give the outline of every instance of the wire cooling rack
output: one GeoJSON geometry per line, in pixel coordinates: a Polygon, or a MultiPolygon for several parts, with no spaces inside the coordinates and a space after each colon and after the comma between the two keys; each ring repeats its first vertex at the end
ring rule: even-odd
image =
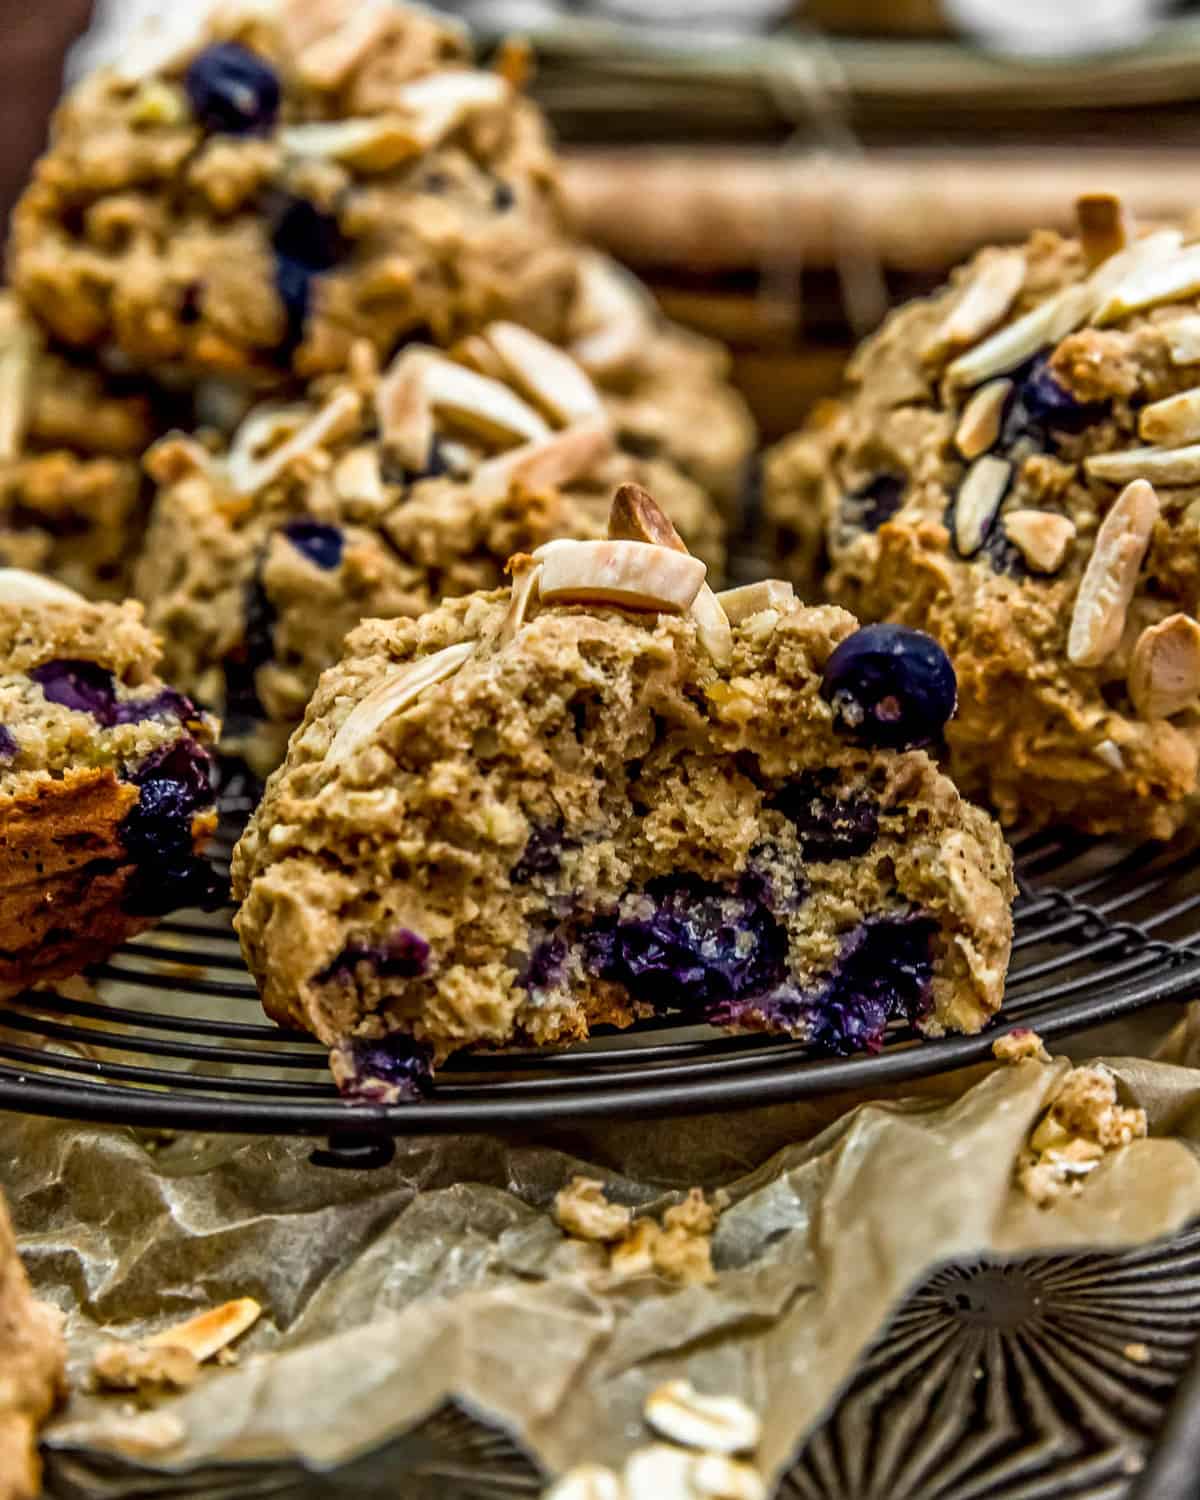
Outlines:
{"type": "MultiPolygon", "coordinates": [[[[346,1159],[369,1165],[372,1151],[391,1134],[510,1128],[536,1122],[678,1114],[771,1103],[909,1080],[985,1060],[997,1029],[1026,1024],[1052,1039],[1151,1005],[1200,993],[1200,846],[1125,845],[1041,832],[1015,844],[1020,885],[1013,958],[1003,1012],[980,1036],[922,1040],[908,1027],[895,1026],[878,1055],[836,1059],[813,1057],[801,1043],[759,1036],[729,1036],[667,1015],[555,1053],[465,1054],[446,1063],[430,1099],[397,1107],[349,1106],[337,1098],[321,1047],[301,1034],[282,1031],[264,1019],[230,924],[231,912],[178,914],[122,948],[92,974],[94,993],[73,985],[28,994],[0,1005],[0,1108],[145,1127],[333,1136],[346,1159]]],[[[251,799],[237,787],[227,796],[216,860],[225,865],[251,799]]]]}

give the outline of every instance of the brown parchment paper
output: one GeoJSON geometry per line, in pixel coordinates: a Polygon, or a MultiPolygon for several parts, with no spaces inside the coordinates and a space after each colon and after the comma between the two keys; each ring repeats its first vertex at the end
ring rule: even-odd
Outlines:
{"type": "Polygon", "coordinates": [[[1200,1213],[1200,1070],[1168,1062],[1110,1058],[1125,1100],[1146,1107],[1153,1136],[1103,1160],[1079,1195],[1040,1211],[1013,1186],[1014,1161],[1066,1060],[936,1080],[918,1097],[799,1107],[511,1141],[482,1137],[400,1140],[394,1163],[372,1173],[313,1167],[307,1141],[186,1139],[164,1146],[127,1131],[0,1115],[0,1184],[9,1196],[22,1250],[39,1291],[66,1310],[77,1394],[47,1434],[50,1444],[106,1448],[120,1431],[122,1399],[79,1390],[99,1338],[146,1334],[199,1308],[247,1294],[264,1303],[264,1317],[243,1342],[238,1367],[207,1370],[199,1386],[162,1404],[180,1419],[181,1441],[151,1461],[173,1470],[216,1461],[295,1458],[315,1467],[335,1466],[403,1432],[451,1395],[508,1428],[552,1474],[586,1458],[615,1464],[649,1436],[640,1419],[643,1397],[666,1377],[688,1375],[700,1389],[739,1394],[765,1418],[759,1464],[777,1477],[905,1292],[937,1263],[954,1257],[1146,1242],[1200,1213]],[[661,1210],[694,1181],[725,1185],[732,1200],[714,1236],[715,1287],[675,1287],[652,1277],[615,1282],[599,1250],[564,1239],[547,1211],[557,1190],[578,1170],[604,1177],[614,1199],[661,1210]]]}

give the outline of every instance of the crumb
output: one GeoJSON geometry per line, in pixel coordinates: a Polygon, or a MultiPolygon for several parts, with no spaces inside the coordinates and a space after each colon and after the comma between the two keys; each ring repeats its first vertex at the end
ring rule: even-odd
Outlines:
{"type": "Polygon", "coordinates": [[[1028,1028],[1017,1028],[996,1039],[992,1046],[993,1057],[999,1062],[1013,1064],[1030,1059],[1043,1063],[1049,1063],[1051,1058],[1038,1033],[1028,1028]]]}
{"type": "Polygon", "coordinates": [[[655,1269],[670,1279],[688,1285],[707,1285],[715,1281],[716,1277],[711,1258],[711,1242],[706,1234],[691,1234],[681,1228],[673,1228],[660,1232],[652,1246],[655,1269]]]}
{"type": "Polygon", "coordinates": [[[627,1238],[611,1247],[609,1259],[609,1269],[621,1277],[631,1277],[650,1273],[655,1269],[654,1246],[662,1231],[653,1219],[643,1217],[634,1220],[627,1238]]]}
{"type": "Polygon", "coordinates": [[[698,1235],[711,1235],[716,1226],[719,1210],[714,1203],[709,1203],[702,1189],[693,1187],[683,1202],[666,1210],[663,1217],[664,1225],[668,1231],[678,1229],[687,1234],[698,1235]]]}
{"type": "Polygon", "coordinates": [[[235,1349],[228,1347],[218,1350],[215,1356],[215,1363],[224,1367],[232,1367],[240,1364],[240,1356],[235,1349]]]}
{"type": "Polygon", "coordinates": [[[555,1196],[554,1216],[561,1229],[578,1238],[590,1241],[611,1242],[623,1239],[629,1233],[631,1214],[629,1208],[608,1202],[602,1181],[577,1175],[555,1196]]]}
{"type": "Polygon", "coordinates": [[[1017,1174],[1020,1187],[1039,1207],[1047,1207],[1066,1192],[1080,1192],[1084,1179],[1107,1153],[1147,1135],[1147,1119],[1144,1109],[1119,1105],[1115,1078],[1108,1069],[1098,1064],[1071,1069],[1050,1102],[1018,1161],[1017,1174]]]}
{"type": "Polygon", "coordinates": [[[1139,1342],[1126,1344],[1123,1350],[1124,1356],[1132,1362],[1142,1365],[1148,1365],[1151,1361],[1151,1353],[1146,1344],[1139,1342]]]}
{"type": "Polygon", "coordinates": [[[92,1374],[96,1389],[146,1392],[155,1389],[183,1390],[192,1385],[199,1376],[199,1362],[188,1349],[166,1345],[152,1348],[136,1343],[110,1342],[97,1349],[92,1361],[92,1374]]]}

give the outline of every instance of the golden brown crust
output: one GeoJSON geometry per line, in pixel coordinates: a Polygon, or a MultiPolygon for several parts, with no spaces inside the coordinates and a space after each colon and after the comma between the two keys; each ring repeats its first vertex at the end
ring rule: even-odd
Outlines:
{"type": "Polygon", "coordinates": [[[37,1430],[66,1392],[65,1349],[61,1329],[61,1314],[33,1298],[25,1270],[21,1263],[5,1203],[0,1196],[0,1500],[33,1500],[40,1492],[40,1464],[37,1454],[37,1430]]]}

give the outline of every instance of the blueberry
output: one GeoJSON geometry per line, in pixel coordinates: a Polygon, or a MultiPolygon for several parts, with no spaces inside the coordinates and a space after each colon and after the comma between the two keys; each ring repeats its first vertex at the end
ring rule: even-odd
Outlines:
{"type": "Polygon", "coordinates": [[[1043,354],[1036,357],[1026,369],[1017,389],[1017,398],[1024,408],[1030,420],[1050,429],[1069,432],[1080,432],[1104,413],[1104,403],[1081,403],[1054,377],[1049,368],[1050,355],[1043,354]]]}
{"type": "Polygon", "coordinates": [[[333,268],[345,255],[345,241],[336,217],[321,210],[306,199],[287,196],[280,199],[275,209],[272,245],[276,255],[275,286],[286,312],[287,324],[283,347],[292,352],[302,341],[311,299],[312,276],[333,268]]]}
{"type": "Polygon", "coordinates": [[[614,918],[597,922],[585,938],[585,954],[589,967],[603,978],[622,983],[635,999],[663,1008],[678,1006],[706,1013],[711,1007],[770,991],[784,977],[787,951],[787,933],[763,902],[733,894],[694,877],[665,878],[650,883],[645,892],[654,906],[647,917],[614,918]]]}
{"type": "Polygon", "coordinates": [[[529,884],[536,875],[553,875],[560,869],[565,840],[562,822],[536,827],[531,831],[522,854],[509,873],[512,884],[529,884]]]}
{"type": "Polygon", "coordinates": [[[185,906],[214,907],[227,897],[226,885],[204,859],[193,852],[192,819],[197,812],[211,806],[214,800],[212,756],[190,736],[156,752],[140,765],[133,778],[140,790],[139,801],[124,818],[119,830],[120,840],[137,866],[125,894],[124,908],[132,914],[158,916],[185,906]]]}
{"type": "Polygon", "coordinates": [[[430,955],[430,945],[422,936],[406,928],[398,928],[381,944],[347,943],[325,968],[314,976],[313,982],[319,985],[333,981],[355,984],[359,965],[365,965],[372,975],[382,978],[418,978],[427,971],[430,955]]]}
{"type": "Polygon", "coordinates": [[[782,787],[768,803],[769,807],[782,813],[795,828],[802,853],[806,859],[825,862],[856,857],[868,851],[875,842],[878,832],[879,810],[878,805],[866,798],[836,798],[825,788],[828,779],[810,771],[782,787]]]}
{"type": "Polygon", "coordinates": [[[507,212],[513,207],[516,201],[516,193],[510,184],[502,180],[497,181],[493,190],[492,205],[494,210],[498,212],[507,212]]]}
{"type": "Polygon", "coordinates": [[[112,724],[116,701],[115,681],[111,672],[93,661],[63,659],[50,661],[33,668],[29,673],[30,678],[41,686],[45,698],[52,703],[89,714],[102,725],[112,724]]]}
{"type": "Polygon", "coordinates": [[[527,988],[546,988],[559,982],[564,974],[568,951],[566,942],[560,936],[552,936],[534,945],[523,981],[527,988]]]}
{"type": "Polygon", "coordinates": [[[930,919],[910,916],[863,922],[844,940],[837,961],[824,983],[805,991],[789,983],[748,1004],[720,1006],[709,1018],[718,1024],[753,1023],[780,1031],[805,1031],[808,1044],[816,1052],[844,1057],[862,1051],[877,1052],[882,1046],[888,1024],[893,1021],[917,1022],[928,1010],[933,975],[932,942],[938,926],[930,919]]]}
{"type": "Polygon", "coordinates": [[[355,1039],[340,1043],[337,1047],[334,1070],[342,1097],[349,1103],[386,1105],[416,1101],[429,1092],[432,1082],[432,1056],[429,1048],[400,1033],[393,1033],[384,1038],[375,1040],[355,1039]]]}
{"type": "Polygon", "coordinates": [[[6,726],[0,724],[0,763],[8,763],[17,757],[19,749],[16,739],[6,726]]]}
{"type": "Polygon", "coordinates": [[[843,526],[850,530],[875,532],[896,514],[903,504],[907,485],[907,478],[891,473],[880,473],[857,490],[844,496],[841,503],[841,519],[843,526]]]}
{"type": "Polygon", "coordinates": [[[226,659],[223,665],[225,684],[225,730],[235,738],[250,733],[255,725],[266,717],[257,688],[257,670],[273,659],[276,613],[261,581],[262,554],[260,554],[253,577],[246,587],[243,602],[245,625],[242,645],[237,653],[226,659]]]}
{"type": "Polygon", "coordinates": [[[283,526],[283,533],[291,544],[316,566],[330,572],[339,566],[342,558],[345,537],[339,527],[311,520],[295,520],[283,526]]]}
{"type": "Polygon", "coordinates": [[[190,63],[185,76],[185,87],[192,110],[199,124],[206,132],[242,135],[268,132],[274,125],[280,106],[280,83],[274,70],[262,57],[235,43],[219,43],[206,48],[190,63]]]}
{"type": "Polygon", "coordinates": [[[112,724],[140,723],[152,719],[165,719],[174,718],[182,722],[197,719],[197,710],[189,698],[167,686],[151,697],[114,702],[111,720],[112,724]]]}
{"type": "Polygon", "coordinates": [[[885,623],[866,626],[840,642],[825,665],[821,693],[833,705],[837,726],[864,743],[880,747],[907,748],[937,740],[956,707],[957,687],[955,672],[943,648],[927,634],[905,626],[885,623]]]}

